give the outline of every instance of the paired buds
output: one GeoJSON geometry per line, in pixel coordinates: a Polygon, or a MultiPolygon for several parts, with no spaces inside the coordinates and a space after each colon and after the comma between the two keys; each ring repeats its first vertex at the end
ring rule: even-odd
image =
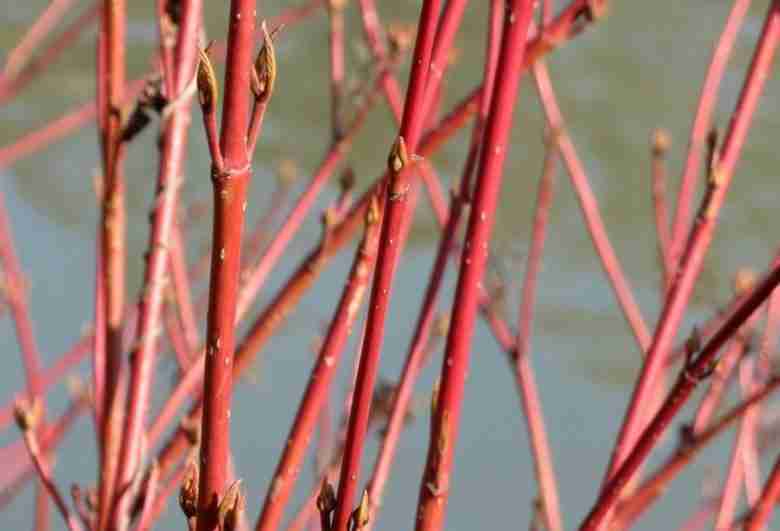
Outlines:
{"type": "MultiPolygon", "coordinates": [[[[332,518],[337,505],[337,501],[335,491],[332,485],[324,478],[317,500],[317,508],[320,513],[322,531],[333,531],[333,523],[332,518]]],[[[370,503],[368,491],[364,489],[359,506],[351,513],[349,521],[348,531],[359,531],[365,528],[370,519],[370,503]]]]}

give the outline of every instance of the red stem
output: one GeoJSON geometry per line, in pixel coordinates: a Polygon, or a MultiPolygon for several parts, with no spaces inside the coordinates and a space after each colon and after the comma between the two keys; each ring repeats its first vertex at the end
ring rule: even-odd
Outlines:
{"type": "MultiPolygon", "coordinates": [[[[145,431],[146,415],[150,402],[158,329],[162,323],[161,318],[168,265],[168,243],[174,230],[176,210],[187,140],[187,132],[190,124],[189,101],[190,96],[185,90],[195,71],[196,46],[202,8],[201,0],[191,0],[183,3],[176,52],[175,92],[163,113],[160,163],[149,238],[149,248],[144,275],[144,286],[139,303],[139,314],[135,344],[133,349],[128,400],[118,474],[118,487],[125,491],[132,481],[139,465],[143,447],[143,435],[145,431]]],[[[128,511],[129,496],[123,496],[117,503],[115,518],[126,518],[128,511]]]]}
{"type": "MultiPolygon", "coordinates": [[[[531,238],[522,290],[522,299],[518,319],[518,329],[514,359],[516,366],[516,379],[522,400],[524,415],[527,425],[538,487],[547,529],[551,531],[560,531],[564,530],[553,462],[545,427],[540,398],[530,362],[532,328],[538,278],[541,267],[549,213],[553,198],[553,190],[557,156],[558,158],[556,132],[552,131],[549,140],[542,176],[540,180],[531,238]]],[[[542,68],[543,62],[539,61],[534,67],[534,73],[542,68]]]]}
{"type": "Polygon", "coordinates": [[[309,380],[276,470],[255,529],[259,531],[272,531],[277,529],[301,468],[302,461],[339,364],[340,357],[350,333],[375,263],[379,232],[379,197],[369,211],[368,226],[361,246],[356,255],[344,290],[309,380]]]}
{"type": "MultiPolygon", "coordinates": [[[[558,146],[576,192],[592,241],[617,298],[624,316],[627,321],[642,352],[645,352],[650,342],[650,335],[638,305],[615,252],[609,240],[599,208],[583,166],[577,155],[573,142],[566,131],[564,121],[546,68],[543,64],[536,69],[536,86],[550,129],[558,134],[558,146]]],[[[547,34],[546,30],[542,38],[547,34]]]]}
{"type": "Polygon", "coordinates": [[[408,232],[404,228],[411,213],[407,206],[410,178],[408,153],[415,154],[427,111],[423,107],[428,73],[434,42],[436,25],[440,7],[440,0],[425,0],[419,17],[418,30],[403,117],[397,141],[390,155],[389,165],[391,169],[387,186],[379,250],[366,323],[366,329],[347,434],[336,505],[333,521],[334,531],[346,531],[357,489],[361,458],[370,414],[371,399],[378,368],[386,318],[396,266],[408,232]]]}
{"type": "Polygon", "coordinates": [[[228,476],[230,413],[235,336],[235,328],[242,234],[245,214],[247,190],[251,173],[251,165],[247,146],[250,88],[250,78],[253,64],[256,2],[252,0],[231,0],[227,49],[227,64],[220,145],[225,167],[213,166],[214,216],[212,243],[212,255],[206,347],[207,351],[204,384],[204,410],[202,418],[199,491],[197,531],[212,531],[218,524],[218,505],[226,487],[228,476]]]}
{"type": "Polygon", "coordinates": [[[5,77],[0,77],[0,105],[6,104],[23,90],[33,79],[59,59],[63,52],[67,51],[98,18],[101,10],[101,3],[97,1],[79,16],[34,59],[23,66],[11,78],[5,77]]]}
{"type": "Polygon", "coordinates": [[[515,104],[533,8],[532,1],[514,0],[507,4],[496,82],[486,127],[477,180],[472,202],[445,353],[439,390],[434,413],[427,461],[421,487],[415,527],[418,531],[430,531],[442,528],[449,487],[455,444],[463,397],[463,389],[468,366],[470,346],[479,302],[480,285],[487,260],[489,243],[515,104]]]}
{"type": "Polygon", "coordinates": [[[655,219],[656,235],[658,243],[659,262],[661,274],[663,293],[671,286],[671,272],[674,268],[670,258],[670,233],[666,188],[667,173],[665,164],[670,141],[668,133],[661,129],[654,131],[651,151],[652,155],[651,166],[652,191],[655,219]]]}
{"type": "Polygon", "coordinates": [[[772,512],[780,494],[780,457],[778,457],[770,475],[766,482],[760,498],[753,508],[745,523],[744,528],[745,531],[759,531],[766,528],[772,515],[772,512]]]}
{"type": "Polygon", "coordinates": [[[69,510],[62,496],[54,482],[51,473],[48,463],[41,451],[35,433],[33,428],[25,430],[24,439],[31,459],[38,474],[39,479],[51,498],[54,500],[55,504],[66,523],[70,531],[81,531],[82,529],[77,517],[69,510]]]}
{"type": "Polygon", "coordinates": [[[266,279],[278,262],[287,246],[299,229],[314,203],[330,177],[342,162],[351,149],[352,143],[355,137],[365,123],[369,113],[374,106],[376,99],[376,89],[372,88],[349,127],[343,131],[343,135],[339,141],[333,144],[313,175],[311,180],[280,228],[276,232],[273,239],[266,248],[259,262],[242,284],[243,288],[239,296],[237,316],[244,315],[264,284],[266,279]]]}
{"type": "Polygon", "coordinates": [[[624,500],[618,505],[615,522],[618,529],[628,529],[640,515],[662,494],[667,490],[669,483],[687,466],[699,455],[701,451],[719,435],[723,433],[745,414],[747,410],[768,397],[780,386],[780,378],[775,377],[770,380],[751,396],[730,409],[700,433],[694,434],[692,439],[682,440],[677,449],[656,472],[651,475],[640,485],[630,497],[624,500]]]}
{"type": "Polygon", "coordinates": [[[599,498],[590,513],[580,527],[580,531],[594,531],[599,529],[622,493],[623,488],[654,447],[671,422],[703,378],[712,370],[712,365],[722,347],[749,318],[752,314],[771,294],[774,289],[780,282],[780,266],[775,266],[768,273],[713,335],[700,352],[696,358],[684,367],[677,381],[661,407],[652,420],[644,430],[629,454],[601,491],[599,498]]]}
{"type": "MultiPolygon", "coordinates": [[[[384,174],[356,203],[339,224],[330,231],[327,237],[303,259],[271,302],[254,322],[237,352],[234,370],[236,377],[243,373],[251,364],[256,354],[267,342],[308,289],[330,259],[348,243],[360,226],[371,197],[379,191],[381,184],[387,179],[384,174]]],[[[475,104],[480,93],[478,89],[473,91],[436,127],[426,135],[420,146],[420,156],[429,156],[440,148],[443,142],[449,139],[475,110],[475,104]]],[[[148,445],[152,446],[183,401],[200,382],[204,357],[202,354],[182,378],[150,430],[148,445]],[[164,412],[166,418],[161,420],[164,412]]],[[[186,445],[185,430],[178,430],[160,454],[159,464],[164,471],[186,445]]],[[[190,415],[200,415],[200,405],[196,404],[190,415]]]]}
{"type": "Polygon", "coordinates": [[[653,412],[644,406],[654,403],[649,398],[656,389],[671,347],[677,333],[714,232],[717,216],[727,191],[749,127],[772,62],[780,34],[780,2],[773,1],[766,16],[765,23],[724,142],[721,157],[712,172],[711,187],[696,225],[689,239],[689,244],[678,274],[666,300],[640,376],[634,391],[616,444],[612,454],[607,478],[613,475],[635,443],[646,424],[646,417],[653,412]]]}
{"type": "Polygon", "coordinates": [[[28,61],[34,50],[59,22],[67,12],[74,0],[53,0],[30,27],[16,46],[7,53],[1,79],[7,79],[16,75],[28,61]]]}
{"type": "Polygon", "coordinates": [[[98,334],[97,338],[105,338],[105,361],[96,360],[94,367],[105,371],[103,375],[95,375],[95,381],[102,382],[104,403],[99,407],[103,424],[99,427],[100,457],[99,479],[98,530],[104,531],[108,529],[117,475],[117,464],[120,442],[120,434],[115,423],[119,417],[115,410],[121,407],[118,400],[121,363],[123,314],[125,292],[125,227],[124,180],[121,162],[123,150],[121,146],[122,124],[120,111],[125,92],[125,62],[126,6],[125,0],[103,0],[97,46],[97,117],[102,158],[102,190],[98,248],[97,256],[103,261],[96,268],[103,276],[101,282],[104,306],[97,311],[96,320],[105,323],[105,331],[98,334]]]}
{"type": "MultiPolygon", "coordinates": [[[[457,231],[462,216],[464,203],[470,197],[473,175],[493,86],[500,39],[502,9],[494,1],[491,5],[490,27],[483,85],[488,88],[483,91],[480,100],[480,115],[473,129],[468,156],[461,175],[459,192],[451,197],[449,212],[443,220],[443,229],[414,332],[407,351],[406,360],[394,394],[392,409],[368,485],[369,497],[371,505],[371,518],[365,530],[370,531],[374,526],[382,501],[383,493],[412,398],[414,387],[426,356],[426,350],[434,320],[438,297],[446,270],[447,261],[455,247],[457,231]]],[[[423,172],[424,177],[430,173],[423,172]]],[[[435,183],[440,182],[434,177],[435,183]]]]}
{"type": "Polygon", "coordinates": [[[752,0],[735,0],[727,18],[719,40],[716,46],[702,86],[697,110],[691,129],[687,156],[681,180],[677,204],[670,237],[669,260],[675,269],[670,272],[670,277],[674,277],[681,262],[691,221],[691,208],[694,198],[701,156],[706,144],[706,138],[710,130],[711,118],[715,108],[720,85],[725,73],[732,50],[752,0]]]}
{"type": "Polygon", "coordinates": [[[180,224],[175,222],[171,235],[171,258],[170,262],[171,274],[179,319],[183,330],[187,346],[190,352],[194,352],[199,343],[198,323],[193,306],[189,275],[187,269],[186,253],[185,244],[180,224]]]}
{"type": "MultiPolygon", "coordinates": [[[[736,514],[736,506],[739,501],[743,479],[747,487],[749,476],[746,455],[752,445],[758,418],[757,406],[753,406],[743,413],[732,450],[727,474],[720,492],[720,502],[716,515],[714,530],[725,531],[729,530],[736,514]]],[[[746,398],[755,392],[751,373],[754,369],[753,359],[745,359],[739,366],[739,378],[743,387],[743,394],[746,398]]],[[[748,495],[748,502],[752,505],[752,501],[748,495]]]]}

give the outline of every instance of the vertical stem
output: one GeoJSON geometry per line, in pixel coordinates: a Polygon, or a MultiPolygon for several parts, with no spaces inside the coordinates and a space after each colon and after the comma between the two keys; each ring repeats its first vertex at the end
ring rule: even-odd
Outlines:
{"type": "MultiPolygon", "coordinates": [[[[558,154],[556,132],[551,130],[542,175],[540,181],[525,274],[522,287],[522,300],[519,312],[516,350],[514,358],[517,384],[521,395],[525,419],[528,430],[536,476],[546,527],[551,531],[563,531],[563,526],[552,456],[545,427],[540,398],[530,362],[531,340],[538,278],[541,267],[549,214],[554,192],[554,179],[558,154]]],[[[538,69],[542,62],[540,61],[533,70],[538,69]]]]}
{"type": "MultiPolygon", "coordinates": [[[[143,288],[140,299],[136,338],[131,359],[131,371],[128,392],[127,412],[123,428],[123,441],[120,457],[117,488],[124,492],[139,472],[140,458],[144,451],[143,440],[146,427],[146,417],[151,397],[157,341],[162,324],[162,313],[168,266],[168,252],[175,223],[176,207],[181,183],[190,117],[188,102],[191,96],[185,90],[195,71],[196,46],[202,8],[201,0],[188,0],[182,4],[182,15],[177,36],[176,60],[173,85],[175,90],[162,114],[162,133],[156,194],[153,205],[143,288]]],[[[131,496],[121,496],[116,502],[114,518],[118,523],[129,517],[131,496]]]]}
{"type": "Polygon", "coordinates": [[[471,341],[479,302],[480,285],[487,260],[489,244],[515,105],[533,7],[531,0],[513,0],[507,3],[502,41],[497,70],[497,76],[480,159],[477,182],[473,197],[448,336],[439,391],[435,407],[427,460],[421,486],[416,521],[416,531],[430,531],[442,529],[454,454],[454,449],[460,416],[471,341]]]}
{"type": "Polygon", "coordinates": [[[103,0],[97,47],[97,108],[102,152],[102,186],[100,232],[97,255],[103,262],[95,267],[101,275],[103,306],[96,311],[96,321],[105,323],[105,329],[96,335],[96,356],[105,356],[105,360],[95,360],[95,369],[104,368],[104,374],[95,376],[96,381],[102,381],[104,402],[101,406],[100,447],[98,530],[105,531],[109,523],[113,500],[121,441],[116,424],[120,416],[114,412],[121,407],[118,401],[122,345],[122,333],[125,290],[125,229],[124,180],[120,160],[122,156],[121,141],[122,126],[120,111],[125,89],[126,0],[103,0]]]}
{"type": "Polygon", "coordinates": [[[359,249],[355,256],[344,290],[315,364],[279,461],[270,487],[267,493],[261,514],[255,527],[256,531],[273,531],[277,529],[287,502],[292,492],[307,447],[320,414],[327,399],[331,383],[338,368],[340,357],[350,333],[374,266],[379,234],[379,198],[377,197],[368,211],[366,233],[359,249]]]}
{"type": "MultiPolygon", "coordinates": [[[[368,487],[371,506],[371,518],[364,531],[370,531],[375,525],[384,490],[412,398],[414,386],[426,355],[426,348],[434,322],[436,306],[446,270],[448,260],[453,251],[465,204],[471,194],[473,178],[484,128],[484,122],[489,109],[501,36],[503,5],[502,0],[492,0],[491,5],[487,50],[483,78],[483,90],[481,94],[479,115],[472,132],[469,152],[460,179],[460,189],[452,197],[422,303],[399,382],[394,394],[392,409],[378,455],[375,461],[368,487]]],[[[448,10],[444,17],[453,12],[448,10]]]]}
{"type": "Polygon", "coordinates": [[[212,173],[214,204],[214,217],[207,333],[204,391],[204,411],[202,421],[201,466],[198,505],[198,531],[212,531],[217,525],[217,507],[226,487],[229,448],[230,414],[233,362],[235,343],[235,319],[240,267],[241,242],[246,206],[246,193],[251,173],[250,161],[247,146],[251,70],[253,62],[256,0],[231,0],[227,49],[227,65],[220,146],[224,161],[224,168],[213,166],[212,173]]]}
{"type": "Polygon", "coordinates": [[[397,262],[404,240],[403,226],[410,214],[407,206],[410,178],[408,152],[415,154],[425,118],[424,100],[429,65],[434,42],[436,24],[440,6],[440,0],[425,0],[420,15],[417,38],[402,122],[398,139],[391,153],[389,163],[391,171],[388,182],[377,264],[371,295],[365,335],[349,424],[338,492],[338,501],[334,517],[334,531],[346,531],[357,487],[365,435],[368,425],[372,394],[378,366],[384,331],[384,326],[397,262]]]}

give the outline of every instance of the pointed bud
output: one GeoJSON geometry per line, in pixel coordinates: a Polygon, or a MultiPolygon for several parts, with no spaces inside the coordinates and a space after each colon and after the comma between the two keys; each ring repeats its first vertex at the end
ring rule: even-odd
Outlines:
{"type": "Polygon", "coordinates": [[[35,429],[41,416],[42,408],[42,404],[40,400],[35,399],[31,402],[24,400],[19,400],[14,407],[14,417],[17,424],[21,431],[24,432],[35,429]]]}
{"type": "Polygon", "coordinates": [[[440,386],[440,381],[438,377],[434,383],[432,392],[431,397],[431,417],[435,417],[437,409],[440,386]]]}
{"type": "Polygon", "coordinates": [[[199,101],[204,112],[212,112],[216,107],[218,100],[218,87],[217,78],[212,64],[209,57],[209,52],[211,44],[204,50],[199,50],[199,60],[197,74],[197,82],[199,101]]]}
{"type": "Polygon", "coordinates": [[[364,528],[369,523],[370,517],[370,509],[369,498],[367,489],[364,489],[360,504],[352,513],[352,521],[353,525],[352,528],[354,531],[358,531],[364,528]]]}
{"type": "Polygon", "coordinates": [[[399,136],[391,148],[388,160],[388,167],[391,173],[400,173],[409,162],[409,159],[404,139],[399,136]]]}
{"type": "Polygon", "coordinates": [[[335,491],[332,485],[326,479],[324,479],[316,502],[317,504],[317,508],[321,514],[329,515],[336,507],[336,503],[337,503],[335,491]]]}
{"type": "Polygon", "coordinates": [[[342,174],[339,183],[342,193],[350,192],[355,186],[356,178],[354,171],[350,166],[342,174]]]}
{"type": "Polygon", "coordinates": [[[660,157],[665,155],[669,148],[671,143],[671,137],[668,131],[664,129],[656,129],[653,133],[652,142],[652,146],[653,155],[660,157]]]}
{"type": "Polygon", "coordinates": [[[689,337],[686,341],[685,345],[686,355],[691,356],[700,350],[702,341],[700,332],[697,326],[694,326],[689,337]]]}
{"type": "Polygon", "coordinates": [[[379,222],[381,215],[381,208],[380,208],[378,196],[375,193],[371,198],[366,212],[366,216],[365,221],[367,226],[374,225],[379,222]]]}
{"type": "Polygon", "coordinates": [[[179,497],[179,504],[183,512],[187,518],[194,518],[197,514],[199,474],[199,470],[195,461],[190,461],[187,466],[180,490],[179,497]]]}
{"type": "Polygon", "coordinates": [[[740,268],[735,275],[734,284],[734,290],[736,295],[741,296],[745,294],[753,288],[757,279],[755,272],[748,268],[740,268]]]}
{"type": "Polygon", "coordinates": [[[223,531],[235,531],[238,527],[241,513],[244,509],[245,505],[245,498],[240,489],[242,480],[237,480],[229,487],[218,506],[218,520],[220,527],[223,531]]]}
{"type": "Polygon", "coordinates": [[[263,44],[259,52],[253,68],[252,83],[252,90],[257,100],[263,102],[267,102],[270,98],[273,92],[277,72],[276,65],[275,51],[272,38],[264,21],[261,26],[263,37],[263,44]]]}

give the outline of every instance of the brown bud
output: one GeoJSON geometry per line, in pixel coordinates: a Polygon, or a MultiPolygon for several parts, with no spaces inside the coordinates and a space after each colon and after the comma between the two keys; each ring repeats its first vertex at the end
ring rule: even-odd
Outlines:
{"type": "Polygon", "coordinates": [[[333,511],[336,507],[336,503],[337,503],[335,491],[332,485],[324,478],[316,503],[317,503],[317,508],[321,514],[325,514],[327,515],[333,511]]]}
{"type": "Polygon", "coordinates": [[[450,314],[445,312],[440,314],[437,318],[434,325],[434,332],[437,336],[442,337],[446,337],[448,333],[450,324],[450,314]]]}
{"type": "Polygon", "coordinates": [[[391,173],[400,173],[409,162],[409,159],[405,143],[403,137],[399,136],[391,148],[388,158],[388,167],[391,173]]]}
{"type": "Polygon", "coordinates": [[[378,197],[375,193],[371,198],[366,213],[366,217],[365,219],[366,225],[370,226],[375,224],[379,222],[381,215],[381,209],[378,197]]]}
{"type": "Polygon", "coordinates": [[[686,355],[691,356],[697,352],[701,349],[702,340],[700,332],[697,326],[694,326],[692,330],[690,335],[686,341],[685,345],[686,355]]]}
{"type": "Polygon", "coordinates": [[[352,167],[347,167],[344,171],[341,176],[339,183],[342,193],[350,191],[354,188],[356,180],[356,176],[352,167]]]}
{"type": "Polygon", "coordinates": [[[179,504],[183,512],[187,518],[194,518],[197,514],[198,493],[199,477],[199,468],[194,460],[188,463],[179,493],[179,504]]]}
{"type": "Polygon", "coordinates": [[[199,101],[204,112],[212,112],[216,106],[218,101],[218,85],[216,75],[208,54],[211,44],[204,50],[199,50],[199,59],[197,75],[197,82],[199,101]]]}
{"type": "Polygon", "coordinates": [[[351,517],[353,525],[352,530],[357,531],[362,529],[369,523],[370,517],[370,508],[368,491],[364,489],[359,506],[354,510],[351,517]]]}
{"type": "Polygon", "coordinates": [[[736,295],[740,296],[745,294],[753,288],[757,280],[755,272],[748,268],[740,268],[737,272],[734,279],[734,290],[736,295]]]}
{"type": "Polygon", "coordinates": [[[29,402],[25,400],[19,400],[14,407],[14,417],[17,424],[21,431],[26,432],[35,429],[41,417],[42,407],[41,400],[35,399],[33,401],[29,402]]]}
{"type": "Polygon", "coordinates": [[[219,504],[218,509],[218,520],[220,527],[223,531],[235,531],[238,527],[240,516],[245,507],[245,498],[240,489],[242,481],[239,479],[230,485],[219,504]]]}
{"type": "Polygon", "coordinates": [[[657,156],[661,156],[665,155],[669,148],[671,143],[671,137],[667,130],[661,129],[657,129],[653,132],[652,141],[652,146],[653,155],[657,156]]]}
{"type": "Polygon", "coordinates": [[[431,417],[435,416],[438,405],[438,401],[440,386],[440,381],[438,377],[434,383],[431,395],[431,417]]]}
{"type": "Polygon", "coordinates": [[[252,90],[255,96],[258,101],[267,102],[270,98],[273,92],[277,71],[276,64],[275,51],[272,38],[264,21],[261,26],[263,34],[263,44],[259,52],[254,65],[252,79],[252,90]]]}

